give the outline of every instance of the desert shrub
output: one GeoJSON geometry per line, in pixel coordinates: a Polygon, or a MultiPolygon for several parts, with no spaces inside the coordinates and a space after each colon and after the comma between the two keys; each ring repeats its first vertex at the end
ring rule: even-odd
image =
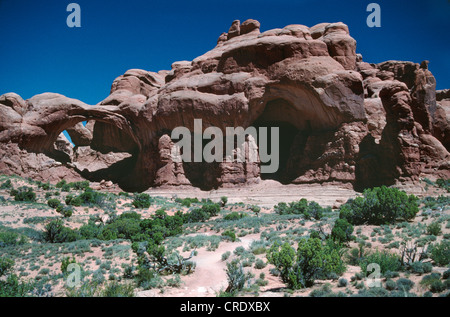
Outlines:
{"type": "Polygon", "coordinates": [[[121,217],[103,227],[102,231],[99,235],[99,239],[104,240],[129,239],[136,235],[140,233],[141,231],[140,221],[132,218],[122,217],[122,214],[121,217]]]}
{"type": "Polygon", "coordinates": [[[366,189],[363,193],[363,197],[358,197],[354,199],[350,199],[340,207],[340,218],[345,219],[350,223],[354,225],[360,225],[364,224],[379,225],[392,223],[398,219],[407,220],[413,219],[418,211],[418,198],[413,195],[407,195],[406,193],[395,188],[390,188],[384,186],[371,189],[366,189]]]}
{"type": "Polygon", "coordinates": [[[227,267],[226,272],[227,277],[228,285],[225,291],[226,294],[235,295],[244,288],[246,282],[250,280],[252,276],[249,272],[245,272],[242,265],[239,261],[232,261],[227,263],[227,267]]]}
{"type": "Polygon", "coordinates": [[[413,273],[419,274],[430,273],[432,270],[432,264],[428,262],[417,261],[410,264],[410,268],[413,273]]]}
{"type": "Polygon", "coordinates": [[[53,243],[57,243],[72,242],[77,240],[78,236],[76,231],[64,226],[63,221],[59,219],[52,221],[46,225],[43,233],[42,237],[45,242],[53,243]]]}
{"type": "Polygon", "coordinates": [[[395,254],[390,253],[386,251],[380,251],[376,250],[375,252],[370,253],[362,258],[359,263],[360,266],[363,273],[367,275],[369,273],[368,266],[373,263],[380,265],[380,273],[385,274],[383,273],[390,272],[395,272],[401,269],[401,262],[400,257],[395,254]]]}
{"type": "Polygon", "coordinates": [[[432,273],[424,276],[420,282],[420,284],[426,287],[433,293],[439,293],[445,290],[446,288],[444,284],[441,280],[441,274],[439,273],[432,273]]]}
{"type": "Polygon", "coordinates": [[[406,278],[399,278],[396,282],[397,289],[402,290],[408,292],[411,290],[414,285],[414,282],[406,278]]]}
{"type": "Polygon", "coordinates": [[[60,181],[54,186],[57,188],[61,188],[65,185],[67,184],[67,183],[64,179],[60,181]]]}
{"type": "Polygon", "coordinates": [[[89,181],[81,181],[77,182],[73,182],[68,185],[72,186],[70,187],[76,190],[86,190],[88,189],[90,184],[89,181]]]}
{"type": "Polygon", "coordinates": [[[227,230],[223,232],[222,235],[223,236],[229,239],[230,241],[235,242],[237,240],[235,232],[232,230],[227,230]]]}
{"type": "Polygon", "coordinates": [[[71,260],[70,257],[64,257],[62,260],[60,268],[61,268],[61,272],[64,274],[66,274],[69,266],[71,264],[75,264],[77,263],[75,257],[71,257],[73,258],[71,260]]]}
{"type": "Polygon", "coordinates": [[[49,199],[47,202],[48,206],[55,209],[62,204],[61,203],[58,199],[49,199]]]}
{"type": "Polygon", "coordinates": [[[17,275],[13,274],[13,270],[15,263],[12,259],[2,256],[0,258],[0,297],[22,297],[29,296],[35,288],[35,286],[33,283],[25,282],[21,281],[17,275]]]}
{"type": "Polygon", "coordinates": [[[220,200],[221,202],[221,206],[224,207],[225,207],[228,201],[228,198],[226,196],[222,196],[220,200]]]}
{"type": "Polygon", "coordinates": [[[98,239],[102,231],[103,227],[102,225],[96,225],[94,221],[90,220],[89,219],[88,223],[84,224],[80,227],[78,231],[81,239],[91,240],[92,239],[98,239]]]}
{"type": "Polygon", "coordinates": [[[21,187],[20,187],[16,190],[12,190],[11,193],[12,196],[14,196],[15,201],[31,202],[35,202],[36,200],[36,194],[31,187],[23,186],[21,187]]]}
{"type": "Polygon", "coordinates": [[[40,188],[44,190],[46,190],[46,191],[51,189],[51,187],[50,183],[46,182],[48,183],[42,183],[38,184],[38,188],[40,188]]]}
{"type": "Polygon", "coordinates": [[[13,187],[12,183],[10,179],[7,180],[0,185],[0,189],[12,189],[13,187]]]}
{"type": "Polygon", "coordinates": [[[352,240],[353,227],[347,220],[343,219],[337,219],[335,222],[334,226],[331,233],[331,238],[335,241],[343,243],[346,243],[352,240]]]}
{"type": "Polygon", "coordinates": [[[83,203],[83,201],[81,197],[72,195],[67,195],[65,201],[65,202],[67,205],[76,206],[81,206],[83,203]]]}
{"type": "Polygon", "coordinates": [[[226,261],[231,255],[231,252],[229,251],[225,251],[227,252],[223,253],[221,257],[222,261],[226,261]]]}
{"type": "Polygon", "coordinates": [[[207,203],[202,206],[202,210],[208,214],[209,214],[210,217],[213,217],[218,215],[220,211],[220,205],[215,203],[207,203]]]}
{"type": "Polygon", "coordinates": [[[81,205],[88,205],[86,206],[98,205],[102,202],[101,201],[105,194],[95,191],[91,188],[87,188],[86,190],[74,199],[78,199],[81,201],[81,205]]]}
{"type": "Polygon", "coordinates": [[[430,256],[433,261],[437,264],[441,266],[445,266],[449,264],[450,262],[450,241],[446,240],[444,240],[440,243],[438,243],[431,246],[431,252],[430,256]]]}
{"type": "Polygon", "coordinates": [[[144,209],[149,208],[153,200],[152,199],[149,194],[143,193],[136,195],[135,196],[132,203],[135,208],[144,209]]]}
{"type": "Polygon", "coordinates": [[[397,283],[394,281],[390,279],[387,279],[385,284],[385,288],[390,291],[392,291],[396,289],[397,287],[397,283]]]}
{"type": "Polygon", "coordinates": [[[267,266],[267,262],[266,264],[262,259],[256,259],[255,264],[255,268],[258,269],[262,269],[266,267],[267,266]]]}
{"type": "Polygon", "coordinates": [[[4,231],[0,231],[0,247],[5,246],[13,246],[22,245],[26,243],[27,241],[27,237],[18,233],[14,231],[8,230],[4,231]]]}
{"type": "Polygon", "coordinates": [[[56,210],[59,213],[65,218],[70,218],[72,215],[74,210],[73,209],[71,206],[65,206],[59,205],[56,210]]]}
{"type": "Polygon", "coordinates": [[[306,219],[314,218],[314,219],[318,220],[322,218],[323,214],[323,213],[325,209],[320,206],[317,202],[311,201],[313,202],[310,202],[306,209],[303,213],[304,214],[306,219]]]}
{"type": "Polygon", "coordinates": [[[220,205],[218,204],[207,202],[209,203],[204,204],[201,208],[196,208],[191,211],[192,212],[186,213],[184,215],[184,221],[187,223],[204,222],[208,220],[212,217],[218,215],[220,211],[220,205]]]}
{"type": "Polygon", "coordinates": [[[339,250],[333,243],[323,243],[320,239],[313,238],[299,240],[297,251],[286,242],[282,246],[277,242],[274,243],[267,253],[268,262],[274,265],[280,273],[283,282],[287,284],[290,288],[297,289],[312,286],[315,280],[326,276],[333,272],[337,274],[342,274],[345,270],[339,250]]]}
{"type": "Polygon", "coordinates": [[[259,213],[261,212],[261,207],[254,205],[249,209],[251,209],[253,213],[255,213],[256,216],[259,217],[259,213]]]}
{"type": "Polygon", "coordinates": [[[0,297],[25,297],[30,295],[34,288],[34,285],[31,283],[21,281],[18,276],[14,274],[10,274],[5,280],[0,281],[0,297]]]}
{"type": "Polygon", "coordinates": [[[133,284],[127,283],[120,283],[116,281],[113,281],[106,284],[100,294],[101,297],[134,297],[134,288],[133,284]]]}
{"type": "Polygon", "coordinates": [[[367,288],[363,288],[359,290],[357,295],[352,295],[355,297],[388,297],[390,296],[389,292],[385,289],[380,287],[372,287],[372,288],[365,289],[367,288]]]}
{"type": "Polygon", "coordinates": [[[164,283],[164,282],[160,276],[156,271],[149,269],[141,267],[138,267],[138,271],[135,277],[136,283],[139,287],[141,287],[145,290],[162,287],[164,283]]]}
{"type": "Polygon", "coordinates": [[[187,224],[188,223],[205,222],[206,221],[210,218],[209,214],[204,211],[204,210],[200,208],[196,208],[191,211],[192,212],[186,213],[184,215],[184,220],[187,224]]]}
{"type": "Polygon", "coordinates": [[[442,235],[441,224],[438,222],[433,222],[427,226],[427,234],[430,235],[439,236],[441,233],[442,235]]]}
{"type": "Polygon", "coordinates": [[[0,277],[1,277],[11,272],[15,264],[14,260],[11,259],[3,256],[1,256],[0,259],[0,277]]]}
{"type": "Polygon", "coordinates": [[[226,220],[232,221],[234,220],[238,220],[243,218],[247,216],[246,214],[242,213],[234,212],[232,212],[228,214],[223,218],[226,220]]]}
{"type": "Polygon", "coordinates": [[[436,185],[437,185],[442,188],[446,190],[448,191],[446,192],[450,192],[450,179],[437,179],[436,181],[436,185]]]}
{"type": "Polygon", "coordinates": [[[301,199],[301,200],[287,204],[283,202],[277,204],[274,208],[275,212],[281,215],[290,214],[303,214],[306,219],[315,218],[313,219],[319,220],[322,216],[324,211],[329,211],[330,209],[323,208],[317,203],[313,201],[308,203],[308,202],[305,198],[301,199]]]}
{"type": "Polygon", "coordinates": [[[338,287],[346,287],[348,284],[348,280],[344,278],[340,278],[338,281],[338,287]]]}
{"type": "Polygon", "coordinates": [[[197,199],[199,198],[186,198],[182,199],[180,198],[176,198],[175,201],[176,202],[181,204],[182,206],[189,207],[194,203],[198,203],[201,202],[197,199]]]}
{"type": "Polygon", "coordinates": [[[446,270],[443,274],[443,279],[450,279],[450,269],[446,270]]]}

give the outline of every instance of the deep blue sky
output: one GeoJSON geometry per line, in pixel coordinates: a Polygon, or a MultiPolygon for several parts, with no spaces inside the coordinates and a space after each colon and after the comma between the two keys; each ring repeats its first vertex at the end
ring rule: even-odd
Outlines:
{"type": "Polygon", "coordinates": [[[292,24],[314,25],[321,22],[344,22],[349,26],[351,35],[358,41],[357,52],[362,54],[365,61],[376,63],[388,60],[406,60],[419,63],[426,59],[430,60],[429,68],[436,77],[438,89],[450,88],[450,0],[407,1],[353,0],[344,1],[328,0],[317,1],[301,0],[229,0],[225,1],[207,0],[186,1],[146,0],[107,1],[91,0],[0,0],[0,93],[16,92],[26,99],[43,92],[56,92],[94,105],[107,96],[114,79],[130,68],[139,68],[152,71],[168,69],[175,60],[191,60],[214,47],[220,34],[227,31],[233,20],[238,19],[242,21],[251,18],[260,20],[262,31],[292,24]],[[81,28],[68,28],[66,24],[66,6],[74,1],[81,6],[81,28]],[[381,28],[369,28],[366,24],[366,6],[374,1],[381,6],[381,28]]]}

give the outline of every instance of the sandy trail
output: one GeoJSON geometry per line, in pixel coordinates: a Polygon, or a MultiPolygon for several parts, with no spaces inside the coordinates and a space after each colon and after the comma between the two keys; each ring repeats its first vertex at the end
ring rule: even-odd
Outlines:
{"type": "Polygon", "coordinates": [[[139,292],[136,296],[141,297],[168,296],[171,297],[215,297],[221,291],[225,290],[227,286],[226,265],[226,261],[222,261],[222,254],[228,251],[232,253],[237,247],[242,246],[247,249],[253,240],[259,240],[259,234],[248,235],[235,242],[221,242],[218,248],[213,251],[207,251],[205,247],[198,250],[198,254],[191,259],[197,264],[195,270],[192,274],[183,277],[183,282],[180,288],[166,288],[163,294],[158,290],[151,290],[139,292]]]}

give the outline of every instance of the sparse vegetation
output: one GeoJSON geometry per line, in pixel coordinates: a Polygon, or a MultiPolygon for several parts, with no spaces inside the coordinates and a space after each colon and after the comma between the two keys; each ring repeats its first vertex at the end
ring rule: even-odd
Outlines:
{"type": "MultiPolygon", "coordinates": [[[[266,291],[275,278],[286,284],[281,290],[288,296],[302,296],[299,290],[307,288],[311,297],[362,296],[392,297],[399,296],[445,296],[448,292],[450,272],[444,270],[449,264],[450,219],[447,196],[426,197],[420,200],[390,188],[375,188],[333,210],[316,202],[302,199],[289,203],[279,203],[273,208],[264,207],[251,203],[231,203],[229,198],[224,196],[219,199],[167,198],[152,196],[145,193],[113,193],[91,189],[89,182],[68,183],[64,181],[54,184],[11,177],[0,176],[1,203],[0,224],[0,296],[134,296],[136,292],[152,289],[159,293],[182,291],[187,276],[197,269],[197,257],[208,256],[225,265],[228,285],[217,296],[255,296],[266,291]],[[81,287],[71,288],[64,282],[71,272],[68,268],[70,264],[76,264],[81,271],[81,287]],[[367,288],[366,281],[374,271],[371,265],[378,264],[382,278],[381,287],[367,288]],[[342,276],[349,264],[356,272],[348,279],[342,276]]],[[[428,186],[440,187],[432,181],[428,186]]]]}
{"type": "Polygon", "coordinates": [[[406,193],[395,188],[390,188],[384,186],[371,189],[366,189],[363,194],[363,197],[358,197],[350,200],[340,208],[340,218],[345,219],[350,223],[354,225],[370,224],[371,225],[380,225],[392,223],[398,219],[409,220],[413,219],[419,210],[418,205],[418,198],[413,195],[407,195],[406,193]]]}

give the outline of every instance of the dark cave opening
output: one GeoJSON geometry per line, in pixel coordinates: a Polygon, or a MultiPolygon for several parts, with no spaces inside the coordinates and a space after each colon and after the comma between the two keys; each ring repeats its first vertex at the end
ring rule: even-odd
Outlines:
{"type": "MultiPolygon", "coordinates": [[[[261,173],[261,180],[270,179],[278,181],[281,183],[286,184],[290,183],[295,177],[292,173],[289,167],[289,161],[291,157],[292,148],[295,139],[299,131],[295,126],[288,122],[280,121],[274,121],[258,120],[252,125],[258,130],[258,140],[259,150],[261,154],[261,146],[266,146],[267,148],[266,153],[273,158],[271,159],[278,159],[278,167],[277,171],[273,173],[261,173]],[[278,128],[278,143],[277,141],[279,156],[277,157],[276,153],[273,153],[275,147],[272,143],[272,134],[276,132],[274,128],[278,128]],[[267,129],[267,142],[261,142],[259,130],[265,126],[267,129]]],[[[261,161],[261,167],[271,164],[273,162],[265,162],[261,161]]]]}

